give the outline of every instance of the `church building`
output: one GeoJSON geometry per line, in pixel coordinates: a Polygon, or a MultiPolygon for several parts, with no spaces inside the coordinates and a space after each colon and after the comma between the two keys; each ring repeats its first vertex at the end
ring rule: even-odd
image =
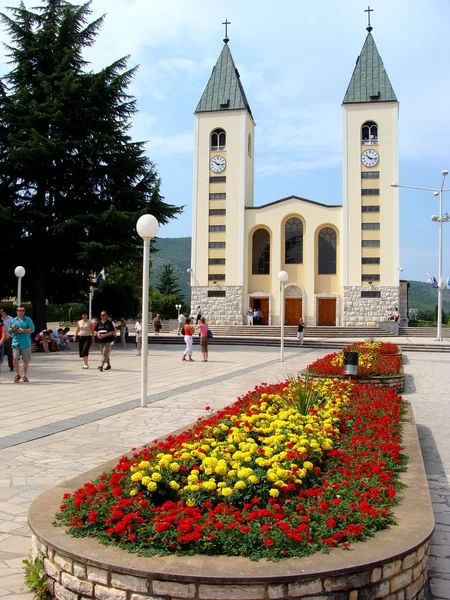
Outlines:
{"type": "Polygon", "coordinates": [[[280,270],[289,274],[285,287],[285,324],[296,325],[301,316],[308,326],[372,326],[385,319],[390,308],[405,305],[406,289],[399,283],[399,205],[398,190],[389,184],[398,181],[398,101],[377,48],[369,26],[367,35],[342,103],[343,149],[343,178],[342,205],[329,205],[293,195],[257,207],[254,203],[254,171],[255,121],[226,38],[219,57],[195,111],[195,133],[191,278],[191,302],[193,313],[198,305],[211,324],[244,324],[249,306],[262,310],[264,325],[280,325],[280,270]]]}

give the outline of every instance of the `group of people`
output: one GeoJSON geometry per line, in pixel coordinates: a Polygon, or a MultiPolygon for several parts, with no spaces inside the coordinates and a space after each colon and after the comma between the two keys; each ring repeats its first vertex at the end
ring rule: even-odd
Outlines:
{"type": "Polygon", "coordinates": [[[69,344],[70,340],[68,333],[71,329],[67,327],[65,328],[58,328],[55,332],[51,329],[41,331],[41,332],[36,335],[34,341],[44,352],[66,351],[70,350],[69,344]]]}
{"type": "Polygon", "coordinates": [[[250,325],[262,325],[263,323],[264,315],[261,309],[251,307],[250,305],[247,311],[247,324],[250,325]]]}

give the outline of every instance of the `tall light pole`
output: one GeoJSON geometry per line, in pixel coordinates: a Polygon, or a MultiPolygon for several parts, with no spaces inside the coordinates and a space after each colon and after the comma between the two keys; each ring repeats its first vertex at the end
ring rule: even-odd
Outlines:
{"type": "Polygon", "coordinates": [[[434,196],[439,196],[439,215],[433,215],[432,220],[439,223],[439,256],[438,279],[438,304],[437,327],[437,332],[436,341],[442,341],[442,294],[443,288],[441,287],[443,274],[442,272],[443,252],[443,236],[442,223],[450,221],[450,217],[447,213],[443,214],[443,193],[450,191],[450,188],[444,189],[445,178],[448,174],[448,170],[442,170],[442,182],[440,188],[428,188],[406,185],[402,185],[395,183],[391,184],[391,187],[395,187],[412,189],[429,191],[433,192],[434,196]]]}
{"type": "Polygon", "coordinates": [[[141,373],[141,407],[147,406],[147,389],[148,367],[148,307],[149,285],[150,242],[152,238],[156,236],[159,229],[159,225],[157,220],[153,215],[145,214],[138,219],[136,227],[137,232],[144,242],[143,251],[143,266],[142,289],[142,330],[141,373]]]}
{"type": "Polygon", "coordinates": [[[281,331],[280,354],[280,362],[284,362],[284,324],[285,318],[285,297],[284,295],[285,283],[288,279],[288,273],[285,271],[280,271],[278,275],[278,279],[280,282],[280,317],[281,331]]]}
{"type": "Polygon", "coordinates": [[[17,306],[21,306],[21,287],[22,279],[26,273],[25,268],[21,266],[17,266],[14,271],[15,274],[18,279],[17,298],[17,306]]]}
{"type": "Polygon", "coordinates": [[[176,304],[175,307],[177,311],[177,316],[179,319],[180,312],[182,305],[180,304],[176,304]]]}

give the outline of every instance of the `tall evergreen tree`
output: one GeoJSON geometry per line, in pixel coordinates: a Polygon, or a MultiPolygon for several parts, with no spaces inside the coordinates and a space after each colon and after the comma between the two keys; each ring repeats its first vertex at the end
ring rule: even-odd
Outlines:
{"type": "MultiPolygon", "coordinates": [[[[41,329],[45,324],[45,300],[65,301],[77,298],[89,284],[85,277],[90,271],[140,258],[140,240],[134,228],[140,215],[150,211],[162,224],[173,218],[183,209],[165,203],[160,193],[160,182],[154,165],[145,154],[145,143],[132,142],[129,132],[132,117],[136,111],[136,101],[126,92],[136,70],[127,68],[128,58],[122,58],[97,73],[88,70],[82,55],[84,49],[93,45],[104,18],[89,22],[90,2],[77,7],[65,0],[42,0],[42,6],[28,11],[23,3],[0,16],[13,42],[8,48],[13,69],[4,77],[0,93],[0,216],[0,227],[9,243],[2,256],[3,264],[23,264],[27,272],[24,281],[24,292],[33,302],[36,325],[41,329]]],[[[14,291],[15,283],[13,274],[0,294],[14,291]]]]}
{"type": "Polygon", "coordinates": [[[173,267],[168,263],[163,265],[162,271],[158,279],[156,287],[160,293],[167,295],[180,295],[180,290],[179,283],[173,272],[173,267]]]}

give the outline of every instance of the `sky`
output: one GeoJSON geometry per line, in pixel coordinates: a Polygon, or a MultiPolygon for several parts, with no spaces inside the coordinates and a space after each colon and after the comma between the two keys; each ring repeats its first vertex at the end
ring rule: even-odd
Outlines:
{"type": "MultiPolygon", "coordinates": [[[[92,0],[93,18],[105,14],[104,24],[95,44],[85,55],[95,71],[126,55],[130,55],[129,64],[140,66],[129,91],[137,98],[139,111],[133,121],[132,134],[135,139],[147,141],[148,156],[155,162],[162,179],[162,193],[168,203],[186,206],[183,215],[160,229],[159,237],[185,237],[191,234],[194,111],[222,48],[224,33],[223,20],[231,21],[228,30],[230,48],[256,122],[255,141],[255,205],[261,205],[293,194],[327,204],[342,204],[342,127],[341,104],[367,33],[367,3],[360,0],[322,0],[318,3],[307,0],[228,0],[223,4],[198,0],[92,0]]],[[[450,1],[444,0],[372,0],[372,33],[400,105],[400,184],[440,188],[443,169],[450,169],[450,82],[448,60],[450,56],[450,1]]],[[[426,272],[438,275],[438,225],[429,218],[439,212],[439,202],[433,193],[403,189],[400,195],[400,266],[402,279],[426,280],[426,272]]],[[[450,225],[443,224],[444,255],[443,272],[447,279],[450,271],[450,225]]],[[[0,54],[0,75],[7,72],[6,58],[0,54]]],[[[450,209],[450,191],[443,195],[445,211],[450,209]]],[[[1,1],[2,7],[19,5],[18,0],[1,1]]],[[[25,0],[28,7],[37,5],[39,0],[25,0]]],[[[7,41],[1,29],[1,41],[7,41]]]]}

